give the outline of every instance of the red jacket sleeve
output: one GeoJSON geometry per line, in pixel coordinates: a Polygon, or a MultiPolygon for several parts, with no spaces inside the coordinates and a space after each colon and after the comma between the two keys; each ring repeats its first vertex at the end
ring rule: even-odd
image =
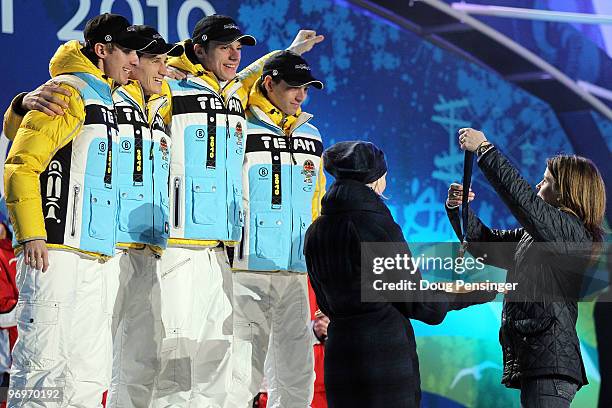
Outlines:
{"type": "Polygon", "coordinates": [[[6,242],[0,242],[0,313],[8,313],[13,310],[13,309],[17,303],[18,295],[15,278],[16,274],[16,268],[14,258],[14,254],[9,240],[8,246],[6,242]]]}

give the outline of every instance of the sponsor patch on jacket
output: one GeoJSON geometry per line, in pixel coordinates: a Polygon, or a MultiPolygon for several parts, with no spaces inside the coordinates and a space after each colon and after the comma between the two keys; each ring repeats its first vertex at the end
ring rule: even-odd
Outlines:
{"type": "Polygon", "coordinates": [[[169,153],[167,141],[165,137],[161,137],[160,142],[160,149],[162,156],[162,160],[164,161],[168,161],[168,153],[169,153]]]}
{"type": "Polygon", "coordinates": [[[303,166],[301,173],[304,177],[304,183],[308,184],[312,184],[313,182],[313,178],[315,175],[315,166],[313,161],[309,159],[308,159],[304,161],[303,166]]]}
{"type": "Polygon", "coordinates": [[[235,130],[236,144],[240,147],[244,146],[243,145],[243,132],[242,125],[239,121],[236,125],[235,130]]]}

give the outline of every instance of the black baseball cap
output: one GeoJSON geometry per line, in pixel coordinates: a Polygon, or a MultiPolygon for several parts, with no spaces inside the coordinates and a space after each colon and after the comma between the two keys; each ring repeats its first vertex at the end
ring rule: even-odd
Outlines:
{"type": "Polygon", "coordinates": [[[150,45],[151,41],[137,33],[135,26],[132,26],[125,17],[115,14],[105,13],[92,18],[86,24],[84,31],[84,37],[87,44],[91,49],[97,43],[115,43],[122,47],[132,50],[140,51],[150,45]]]}
{"type": "Polygon", "coordinates": [[[323,89],[323,83],[312,76],[311,69],[307,62],[299,55],[291,51],[282,51],[269,58],[265,63],[263,69],[262,78],[269,75],[275,78],[279,78],[283,80],[292,87],[298,87],[306,85],[311,85],[318,89],[323,89]]]}
{"type": "Polygon", "coordinates": [[[235,21],[228,16],[214,14],[203,18],[196,24],[192,34],[192,40],[194,44],[203,44],[207,41],[214,41],[226,44],[236,41],[240,41],[243,45],[254,46],[257,40],[252,36],[247,34],[243,34],[235,21]]]}
{"type": "Polygon", "coordinates": [[[179,44],[167,43],[164,39],[153,27],[145,25],[135,25],[134,27],[137,34],[147,39],[150,43],[143,49],[138,51],[142,53],[155,55],[166,54],[173,57],[177,57],[183,54],[184,50],[183,46],[179,44]]]}

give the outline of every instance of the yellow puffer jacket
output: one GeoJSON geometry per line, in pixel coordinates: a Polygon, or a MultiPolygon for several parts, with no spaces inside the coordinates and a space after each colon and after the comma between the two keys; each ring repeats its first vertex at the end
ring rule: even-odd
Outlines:
{"type": "MultiPolygon", "coordinates": [[[[82,129],[85,117],[84,103],[78,91],[67,84],[61,84],[61,86],[70,91],[71,96],[60,96],[68,105],[64,115],[52,117],[37,111],[28,112],[23,118],[18,115],[11,116],[11,108],[5,117],[5,129],[10,136],[15,133],[15,139],[6,161],[4,179],[7,205],[17,241],[21,243],[36,239],[47,239],[42,209],[42,201],[39,180],[40,173],[44,171],[57,151],[68,144],[82,129]]],[[[67,73],[82,72],[94,75],[99,80],[107,83],[112,89],[114,85],[112,81],[103,76],[102,72],[81,52],[81,44],[77,41],[71,41],[60,46],[51,60],[49,69],[52,77],[67,73]]]]}

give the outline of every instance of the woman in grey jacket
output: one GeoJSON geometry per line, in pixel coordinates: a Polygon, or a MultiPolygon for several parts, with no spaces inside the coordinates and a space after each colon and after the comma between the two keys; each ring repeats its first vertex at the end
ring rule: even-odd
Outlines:
{"type": "MultiPolygon", "coordinates": [[[[507,159],[487,140],[482,132],[467,128],[459,131],[460,148],[477,153],[479,168],[522,227],[514,230],[502,230],[492,229],[482,223],[470,210],[467,228],[467,250],[475,256],[482,256],[486,253],[486,263],[508,270],[507,281],[517,283],[516,290],[508,293],[504,301],[500,334],[504,362],[503,383],[508,387],[521,389],[521,403],[523,407],[554,408],[569,407],[578,389],[588,383],[585,372],[576,331],[577,305],[584,273],[602,241],[602,224],[606,200],[603,180],[595,165],[590,160],[576,156],[558,156],[548,159],[543,178],[534,191],[507,159]]],[[[446,207],[451,223],[457,225],[459,218],[458,207],[461,203],[462,187],[456,183],[450,186],[446,207]]]]}

